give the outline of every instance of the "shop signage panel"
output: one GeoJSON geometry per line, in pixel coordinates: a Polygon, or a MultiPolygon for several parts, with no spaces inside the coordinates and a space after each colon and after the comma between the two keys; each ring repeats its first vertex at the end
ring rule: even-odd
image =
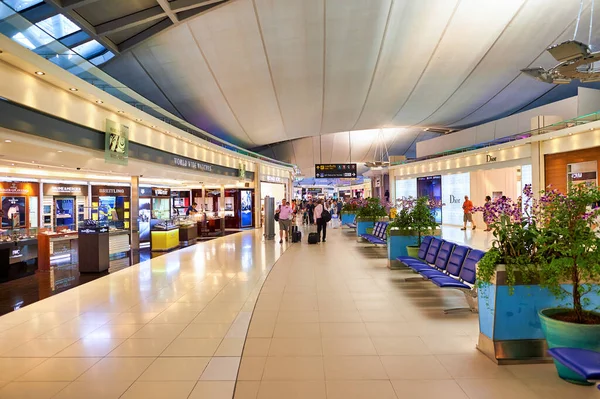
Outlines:
{"type": "Polygon", "coordinates": [[[272,183],[278,183],[282,184],[286,182],[284,181],[287,180],[279,176],[265,175],[264,174],[261,178],[261,181],[264,181],[272,183]]]}
{"type": "Polygon", "coordinates": [[[124,165],[128,165],[129,149],[129,127],[125,125],[115,122],[109,119],[106,119],[105,140],[105,162],[115,164],[124,165]]]}
{"type": "Polygon", "coordinates": [[[148,187],[139,187],[138,192],[138,196],[141,197],[151,197],[152,195],[152,188],[148,187]]]}
{"type": "Polygon", "coordinates": [[[443,208],[443,220],[444,224],[461,225],[463,224],[463,211],[462,206],[464,202],[464,196],[467,195],[470,197],[470,173],[462,173],[460,174],[452,174],[442,176],[442,201],[445,205],[443,208]]]}
{"type": "Polygon", "coordinates": [[[152,187],[152,196],[155,197],[170,197],[171,195],[171,190],[168,188],[158,188],[154,187],[153,189],[152,187]]]}
{"type": "Polygon", "coordinates": [[[88,185],[72,185],[60,184],[44,183],[43,188],[43,192],[45,196],[58,196],[62,195],[73,196],[88,196],[88,185]]]}
{"type": "MultiPolygon", "coordinates": [[[[425,196],[429,198],[434,201],[441,202],[442,196],[442,192],[441,175],[432,176],[422,177],[417,178],[417,193],[418,197],[425,196]]],[[[437,207],[432,210],[432,215],[433,214],[437,223],[442,223],[442,207],[437,207]]]]}
{"type": "Polygon", "coordinates": [[[320,188],[308,188],[307,190],[307,194],[310,195],[314,195],[312,196],[318,195],[322,193],[322,189],[320,188]]]}
{"type": "Polygon", "coordinates": [[[101,226],[103,227],[87,227],[79,228],[78,230],[78,234],[93,234],[108,233],[109,229],[105,226],[101,226]]]}
{"type": "Polygon", "coordinates": [[[129,197],[131,191],[130,187],[114,186],[92,186],[92,196],[117,196],[129,197]]]}
{"type": "Polygon", "coordinates": [[[416,199],[417,195],[417,181],[415,177],[411,179],[396,180],[396,199],[403,199],[411,197],[416,199]]]}
{"type": "Polygon", "coordinates": [[[315,164],[315,178],[357,178],[357,166],[354,162],[353,164],[315,164]]]}
{"type": "Polygon", "coordinates": [[[31,196],[37,196],[39,192],[39,184],[35,182],[0,182],[0,195],[4,195],[8,196],[12,195],[31,196]]]}
{"type": "Polygon", "coordinates": [[[241,227],[249,227],[252,225],[252,221],[253,215],[252,216],[253,200],[253,192],[250,190],[240,190],[241,204],[241,227]]]}

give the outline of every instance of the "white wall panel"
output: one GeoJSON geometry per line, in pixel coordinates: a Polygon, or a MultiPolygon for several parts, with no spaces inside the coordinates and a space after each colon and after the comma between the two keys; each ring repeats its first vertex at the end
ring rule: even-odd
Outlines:
{"type": "Polygon", "coordinates": [[[525,0],[508,0],[502,1],[482,0],[462,0],[459,5],[428,67],[408,101],[392,122],[396,125],[407,125],[418,124],[425,119],[435,110],[459,87],[462,82],[477,65],[525,0]]]}
{"type": "Polygon", "coordinates": [[[326,34],[325,61],[325,95],[322,133],[329,133],[352,130],[363,106],[374,71],[375,65],[382,41],[384,30],[390,9],[391,0],[328,0],[326,4],[325,27],[326,34]]]}
{"type": "Polygon", "coordinates": [[[194,19],[187,23],[198,41],[211,68],[233,111],[245,131],[249,132],[253,142],[259,145],[287,140],[278,106],[252,2],[251,0],[237,0],[194,19]]]}

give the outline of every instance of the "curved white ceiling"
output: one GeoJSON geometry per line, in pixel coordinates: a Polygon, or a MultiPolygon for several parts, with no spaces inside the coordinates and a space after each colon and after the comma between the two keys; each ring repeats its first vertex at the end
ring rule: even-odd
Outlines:
{"type": "MultiPolygon", "coordinates": [[[[410,134],[397,135],[394,148],[401,153],[409,150],[423,127],[463,127],[513,112],[537,100],[554,87],[522,76],[519,69],[535,65],[549,67],[556,63],[544,50],[550,45],[572,38],[580,0],[233,0],[156,35],[107,64],[104,69],[128,85],[205,130],[249,147],[253,147],[331,133],[391,127],[407,127],[410,134]]],[[[310,140],[295,142],[285,156],[298,159],[304,148],[315,148],[310,140]]],[[[330,161],[343,161],[350,153],[334,155],[338,135],[322,136],[332,144],[330,161]]],[[[587,41],[588,6],[584,13],[578,40],[587,41]]],[[[354,151],[368,152],[371,142],[354,151]]]]}

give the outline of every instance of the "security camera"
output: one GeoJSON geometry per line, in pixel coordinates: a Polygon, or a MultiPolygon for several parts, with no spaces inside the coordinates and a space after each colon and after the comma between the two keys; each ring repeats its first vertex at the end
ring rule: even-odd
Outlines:
{"type": "Polygon", "coordinates": [[[141,177],[143,177],[143,175],[138,176],[141,177]]]}
{"type": "Polygon", "coordinates": [[[81,170],[81,168],[79,167],[75,168],[78,170],[81,170]]]}

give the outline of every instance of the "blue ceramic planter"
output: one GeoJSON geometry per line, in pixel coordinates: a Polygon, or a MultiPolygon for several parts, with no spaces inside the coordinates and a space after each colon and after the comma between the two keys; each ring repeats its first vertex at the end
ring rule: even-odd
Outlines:
{"type": "Polygon", "coordinates": [[[402,256],[408,256],[406,246],[417,245],[418,238],[405,230],[390,230],[387,237],[388,267],[392,269],[400,268],[401,266],[400,262],[396,260],[397,257],[402,256]]]}
{"type": "Polygon", "coordinates": [[[373,221],[358,221],[357,223],[356,234],[358,238],[362,234],[367,234],[367,228],[373,228],[375,222],[373,221]]]}
{"type": "Polygon", "coordinates": [[[341,216],[341,224],[353,223],[355,218],[356,214],[352,213],[342,213],[341,216]]]}
{"type": "MultiPolygon", "coordinates": [[[[555,308],[540,310],[539,315],[542,329],[546,338],[547,342],[549,348],[562,347],[567,347],[583,349],[587,349],[600,352],[600,325],[585,325],[565,322],[553,319],[551,316],[565,311],[565,309],[555,308]]],[[[563,379],[576,384],[585,385],[593,385],[580,375],[566,367],[559,362],[554,360],[559,376],[563,379]]]]}

